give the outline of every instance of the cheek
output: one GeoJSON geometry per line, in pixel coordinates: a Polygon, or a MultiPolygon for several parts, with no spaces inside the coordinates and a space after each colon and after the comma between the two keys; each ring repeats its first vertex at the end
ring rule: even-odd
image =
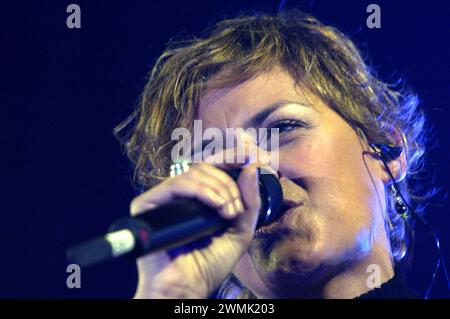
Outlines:
{"type": "Polygon", "coordinates": [[[333,265],[337,265],[347,261],[364,257],[370,250],[372,246],[375,230],[375,225],[372,213],[367,209],[361,209],[355,206],[347,205],[341,200],[339,203],[333,202],[324,203],[312,208],[308,214],[304,214],[298,217],[292,227],[296,229],[296,234],[289,239],[279,243],[280,245],[272,251],[279,256],[294,256],[305,263],[304,266],[311,269],[320,264],[333,265]]]}
{"type": "Polygon", "coordinates": [[[375,224],[371,211],[365,207],[359,207],[351,205],[339,205],[326,207],[323,209],[332,209],[335,213],[335,217],[328,219],[324,228],[324,232],[327,239],[324,243],[323,252],[335,263],[339,263],[362,258],[369,252],[373,244],[373,240],[375,231],[375,224]]]}
{"type": "MultiPolygon", "coordinates": [[[[359,252],[363,254],[369,250],[373,241],[375,225],[374,216],[381,206],[374,178],[371,178],[362,156],[362,149],[357,138],[352,136],[346,139],[339,139],[339,134],[329,134],[330,138],[323,137],[314,139],[312,143],[304,143],[298,142],[295,146],[280,152],[280,163],[283,163],[287,177],[296,180],[300,187],[304,188],[307,205],[311,212],[298,218],[297,228],[304,233],[310,233],[310,253],[317,254],[319,258],[330,259],[334,258],[337,263],[359,252]]],[[[370,160],[366,158],[368,166],[370,160]]]]}

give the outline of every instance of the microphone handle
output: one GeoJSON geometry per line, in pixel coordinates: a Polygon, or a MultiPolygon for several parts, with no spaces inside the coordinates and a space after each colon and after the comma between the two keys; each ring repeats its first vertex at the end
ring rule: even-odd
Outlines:
{"type": "Polygon", "coordinates": [[[120,219],[111,225],[109,232],[119,231],[126,228],[132,232],[136,241],[132,257],[136,258],[153,251],[177,247],[226,229],[230,226],[233,221],[224,219],[216,212],[216,208],[213,208],[195,199],[189,198],[178,198],[169,203],[134,217],[127,217],[120,219]]]}
{"type": "Polygon", "coordinates": [[[153,251],[176,247],[213,234],[228,227],[232,221],[221,218],[214,209],[194,199],[178,198],[167,204],[153,209],[134,217],[125,217],[113,222],[105,236],[100,236],[72,247],[66,251],[66,258],[70,263],[85,267],[89,266],[124,256],[134,259],[153,251]]]}

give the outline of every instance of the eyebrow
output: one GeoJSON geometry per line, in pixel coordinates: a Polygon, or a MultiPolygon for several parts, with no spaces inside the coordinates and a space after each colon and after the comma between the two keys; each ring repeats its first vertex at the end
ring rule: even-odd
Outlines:
{"type": "Polygon", "coordinates": [[[267,117],[277,109],[284,106],[292,104],[297,105],[303,107],[311,107],[313,106],[309,103],[305,101],[304,102],[289,100],[280,100],[267,106],[263,107],[263,110],[254,115],[248,120],[244,123],[244,127],[260,127],[261,125],[267,117]]]}
{"type": "MultiPolygon", "coordinates": [[[[309,102],[303,101],[303,102],[291,100],[280,100],[264,107],[263,106],[263,110],[254,115],[248,120],[245,122],[243,127],[260,127],[266,118],[277,109],[284,106],[292,104],[297,105],[301,107],[313,107],[309,102]]],[[[203,152],[206,146],[214,140],[212,139],[202,141],[201,145],[193,145],[191,152],[192,157],[195,153],[195,149],[198,148],[203,152]]]]}

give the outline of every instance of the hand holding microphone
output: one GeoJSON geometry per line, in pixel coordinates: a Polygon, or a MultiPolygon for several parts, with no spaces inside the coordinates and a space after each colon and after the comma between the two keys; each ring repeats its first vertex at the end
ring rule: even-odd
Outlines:
{"type": "Polygon", "coordinates": [[[133,200],[131,207],[132,214],[138,216],[140,212],[168,203],[178,196],[195,198],[208,205],[216,208],[217,214],[224,219],[234,222],[220,236],[210,237],[211,242],[204,247],[192,246],[187,245],[180,249],[156,252],[138,259],[138,266],[139,280],[135,298],[206,298],[229,275],[242,254],[247,250],[253,236],[261,206],[261,202],[259,194],[258,173],[255,165],[249,165],[243,168],[237,182],[222,170],[206,163],[193,165],[188,172],[165,181],[133,200]]]}
{"type": "Polygon", "coordinates": [[[178,298],[195,297],[200,298],[207,297],[223,280],[229,274],[240,257],[248,248],[256,226],[270,223],[277,215],[282,199],[281,188],[276,177],[270,174],[262,174],[259,181],[257,165],[253,164],[247,166],[240,170],[233,169],[228,173],[210,164],[202,163],[191,166],[188,172],[168,179],[134,199],[131,205],[131,212],[133,216],[113,224],[112,232],[105,236],[74,248],[69,253],[78,260],[107,259],[119,253],[127,252],[128,246],[134,247],[133,255],[138,258],[139,281],[136,297],[156,298],[167,297],[178,298]],[[130,239],[123,238],[127,233],[130,239]],[[132,246],[127,243],[132,240],[132,246]],[[202,241],[196,240],[203,237],[202,241]]]}

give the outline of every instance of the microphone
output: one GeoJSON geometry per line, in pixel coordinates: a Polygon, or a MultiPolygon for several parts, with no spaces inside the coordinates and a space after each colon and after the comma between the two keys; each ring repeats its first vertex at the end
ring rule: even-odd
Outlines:
{"type": "MultiPolygon", "coordinates": [[[[227,229],[234,221],[224,219],[216,213],[216,208],[212,208],[196,199],[188,198],[178,198],[168,203],[144,212],[138,216],[122,218],[111,224],[107,234],[77,245],[67,250],[66,255],[68,261],[85,267],[89,266],[124,256],[130,257],[134,259],[154,251],[178,247],[209,236],[227,229]]],[[[259,187],[261,202],[261,207],[257,224],[257,228],[270,223],[281,215],[282,197],[282,190],[279,181],[273,174],[266,170],[260,168],[259,181],[259,187]]],[[[227,172],[235,181],[239,176],[241,169],[234,169],[227,172]]]]}

